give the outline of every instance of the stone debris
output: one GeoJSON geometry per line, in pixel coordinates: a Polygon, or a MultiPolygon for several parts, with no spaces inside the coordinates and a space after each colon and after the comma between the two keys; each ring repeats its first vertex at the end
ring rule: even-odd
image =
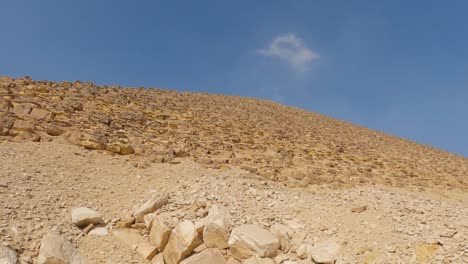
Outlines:
{"type": "Polygon", "coordinates": [[[78,264],[82,264],[86,263],[84,258],[80,255],[76,247],[59,235],[58,231],[49,231],[42,239],[37,262],[39,264],[48,264],[63,263],[78,264]]]}
{"type": "Polygon", "coordinates": [[[220,252],[228,263],[236,264],[245,261],[270,261],[274,257],[263,257],[250,246],[259,242],[252,239],[245,248],[229,244],[233,231],[244,225],[253,225],[270,233],[277,241],[277,254],[274,258],[277,263],[311,264],[313,256],[316,261],[335,261],[339,263],[468,263],[468,227],[467,186],[468,164],[465,158],[312,113],[261,100],[179,92],[156,89],[127,89],[116,86],[98,86],[92,83],[35,81],[28,77],[14,79],[0,76],[0,194],[2,201],[0,208],[0,245],[15,250],[19,264],[37,264],[43,241],[50,229],[60,231],[61,238],[72,245],[76,244],[89,263],[148,263],[148,259],[163,264],[168,240],[179,222],[190,221],[196,234],[190,232],[196,239],[187,245],[189,239],[180,239],[170,248],[179,248],[180,258],[189,259],[212,249],[220,252]],[[321,244],[329,237],[348,242],[319,251],[321,244]],[[69,220],[72,208],[86,205],[85,213],[69,220]],[[213,217],[217,211],[224,211],[223,217],[213,217]],[[155,196],[147,200],[150,189],[155,196]]]}
{"type": "Polygon", "coordinates": [[[99,224],[102,220],[101,216],[100,216],[99,212],[96,211],[85,207],[80,207],[72,210],[71,213],[72,223],[79,227],[85,227],[91,224],[99,224]]]}
{"type": "Polygon", "coordinates": [[[233,228],[228,242],[230,250],[235,257],[239,259],[246,259],[256,254],[257,254],[261,257],[275,257],[277,253],[279,246],[278,239],[274,236],[268,231],[259,227],[259,226],[250,224],[246,224],[233,228]]]}

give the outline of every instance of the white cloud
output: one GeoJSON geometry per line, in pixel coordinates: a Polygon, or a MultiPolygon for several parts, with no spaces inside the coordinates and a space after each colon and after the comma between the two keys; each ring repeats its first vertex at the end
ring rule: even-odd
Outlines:
{"type": "Polygon", "coordinates": [[[303,72],[307,71],[311,62],[320,58],[319,54],[314,52],[305,45],[302,40],[293,34],[284,34],[276,37],[269,45],[266,49],[257,50],[257,53],[266,56],[277,57],[288,62],[296,71],[303,72]]]}

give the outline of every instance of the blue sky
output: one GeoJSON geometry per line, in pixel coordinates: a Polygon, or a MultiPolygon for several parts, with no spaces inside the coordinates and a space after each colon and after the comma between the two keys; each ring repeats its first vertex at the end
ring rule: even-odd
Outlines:
{"type": "Polygon", "coordinates": [[[175,1],[111,1],[83,0],[79,1],[47,0],[14,1],[0,0],[0,74],[16,77],[28,75],[35,79],[91,81],[100,84],[153,87],[255,97],[267,99],[317,112],[457,153],[468,157],[468,1],[398,1],[300,1],[175,1]]]}

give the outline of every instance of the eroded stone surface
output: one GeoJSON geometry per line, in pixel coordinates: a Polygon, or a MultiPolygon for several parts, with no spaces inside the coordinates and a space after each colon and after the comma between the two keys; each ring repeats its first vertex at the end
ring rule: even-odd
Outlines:
{"type": "Polygon", "coordinates": [[[193,250],[202,243],[202,239],[200,235],[196,231],[193,223],[189,220],[185,220],[177,225],[170,235],[169,240],[163,252],[164,258],[167,264],[176,264],[178,263],[192,254],[193,250]]]}
{"type": "Polygon", "coordinates": [[[81,264],[85,264],[85,260],[79,253],[75,246],[66,240],[55,231],[51,231],[42,238],[38,259],[38,264],[53,264],[60,263],[81,264]]]}
{"type": "Polygon", "coordinates": [[[99,224],[102,220],[100,213],[96,211],[89,208],[84,207],[81,207],[73,209],[71,213],[72,223],[79,227],[84,227],[90,224],[99,224]]]}
{"type": "Polygon", "coordinates": [[[229,247],[233,255],[237,258],[242,259],[246,259],[256,254],[257,254],[261,257],[272,257],[276,256],[279,245],[278,239],[266,230],[261,228],[256,225],[246,224],[234,228],[231,233],[229,240],[229,247]]]}

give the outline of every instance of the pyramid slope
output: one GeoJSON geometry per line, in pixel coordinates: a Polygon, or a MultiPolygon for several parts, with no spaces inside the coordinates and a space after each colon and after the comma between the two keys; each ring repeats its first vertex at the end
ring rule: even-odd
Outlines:
{"type": "Polygon", "coordinates": [[[305,186],[313,184],[328,184],[339,187],[360,184],[382,184],[401,187],[410,186],[442,188],[468,189],[468,159],[440,150],[345,122],[319,114],[258,99],[230,96],[174,91],[160,89],[126,88],[115,86],[97,86],[91,83],[36,81],[26,78],[13,79],[6,77],[0,77],[0,141],[52,140],[57,137],[64,138],[70,143],[106,153],[129,154],[129,160],[143,160],[147,162],[175,162],[179,159],[186,157],[212,168],[238,167],[269,180],[285,182],[288,186],[305,186]]]}

